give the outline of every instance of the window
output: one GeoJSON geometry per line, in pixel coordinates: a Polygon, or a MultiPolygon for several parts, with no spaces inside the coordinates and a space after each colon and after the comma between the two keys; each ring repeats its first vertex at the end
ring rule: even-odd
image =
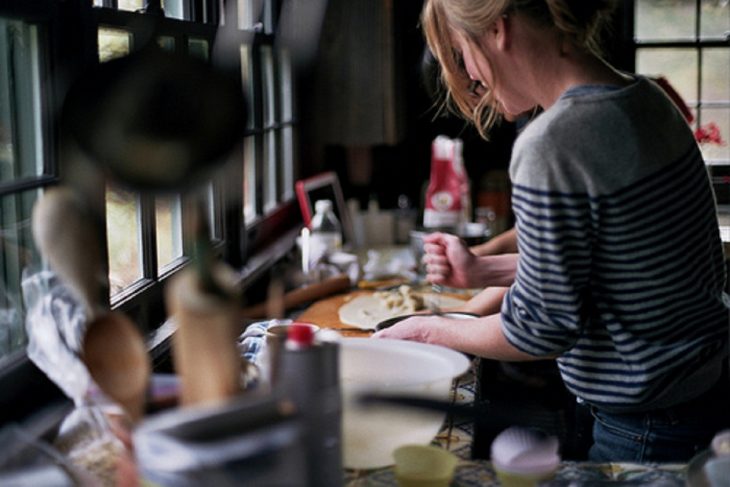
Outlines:
{"type": "Polygon", "coordinates": [[[191,193],[154,194],[139,192],[107,179],[99,198],[106,225],[103,248],[107,250],[111,305],[128,313],[145,330],[150,330],[166,319],[161,290],[165,280],[187,263],[191,230],[186,220],[194,202],[202,202],[215,252],[225,257],[242,253],[241,228],[257,231],[257,225],[263,225],[272,213],[293,202],[293,183],[295,175],[295,115],[291,67],[287,54],[276,46],[275,0],[160,0],[166,16],[154,22],[145,22],[145,9],[157,2],[136,0],[95,0],[91,2],[68,2],[61,0],[40,0],[31,3],[17,2],[0,5],[0,277],[0,374],[5,356],[22,351],[25,344],[22,278],[45,265],[32,244],[31,215],[33,205],[45,188],[58,183],[69,174],[69,158],[61,154],[65,140],[51,108],[61,105],[65,81],[85,74],[93,65],[131,54],[149,35],[148,26],[156,25],[154,42],[163,49],[214,63],[218,22],[225,14],[219,10],[223,4],[233,8],[224,13],[234,20],[235,60],[248,101],[249,124],[241,134],[240,149],[210,181],[201,181],[191,193]]]}
{"type": "Polygon", "coordinates": [[[244,167],[243,182],[243,211],[246,222],[250,225],[255,224],[278,209],[284,203],[294,200],[295,169],[298,163],[296,159],[294,128],[296,123],[293,96],[295,90],[291,60],[286,49],[277,47],[273,33],[274,19],[274,2],[259,0],[237,0],[242,79],[249,98],[261,103],[249,107],[248,131],[244,141],[243,152],[244,167]],[[256,36],[257,42],[251,43],[251,37],[256,36]]]}
{"type": "Polygon", "coordinates": [[[0,359],[24,347],[27,340],[24,327],[25,311],[21,286],[24,275],[40,267],[40,259],[34,247],[31,232],[31,214],[33,205],[40,194],[40,189],[50,180],[44,154],[50,141],[49,133],[44,123],[43,112],[45,106],[40,81],[46,75],[43,49],[40,42],[43,33],[40,25],[5,17],[0,12],[0,359]]]}
{"type": "Polygon", "coordinates": [[[710,173],[718,202],[723,240],[730,242],[730,3],[726,0],[636,0],[629,15],[633,15],[636,73],[664,76],[684,99],[694,115],[693,130],[717,127],[725,144],[702,143],[701,147],[710,173]]]}

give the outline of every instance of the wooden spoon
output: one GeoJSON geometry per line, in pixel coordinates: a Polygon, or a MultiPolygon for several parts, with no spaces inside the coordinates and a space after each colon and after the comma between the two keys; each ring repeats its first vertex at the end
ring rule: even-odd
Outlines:
{"type": "Polygon", "coordinates": [[[142,335],[137,327],[125,314],[109,310],[100,249],[94,234],[93,223],[78,196],[70,189],[58,187],[47,191],[34,207],[32,229],[36,244],[54,270],[84,305],[87,321],[81,352],[81,356],[95,382],[107,396],[119,403],[134,422],[138,421],[143,415],[145,396],[151,369],[150,362],[142,335]]]}
{"type": "Polygon", "coordinates": [[[83,341],[83,358],[94,380],[105,393],[119,404],[129,416],[133,423],[138,422],[144,415],[145,399],[151,368],[144,340],[135,324],[125,315],[119,312],[109,312],[98,317],[89,324],[83,341]]]}

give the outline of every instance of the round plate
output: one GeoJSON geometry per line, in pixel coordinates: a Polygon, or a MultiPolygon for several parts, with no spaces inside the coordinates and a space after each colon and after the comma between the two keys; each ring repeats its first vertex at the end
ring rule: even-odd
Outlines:
{"type": "MultiPolygon", "coordinates": [[[[399,322],[413,316],[435,316],[435,314],[427,313],[414,313],[416,314],[411,314],[394,317],[382,321],[376,325],[375,330],[381,330],[390,327],[399,322]]],[[[473,319],[480,317],[477,314],[465,312],[444,312],[437,315],[447,318],[456,319],[473,319]]]]}
{"type": "MultiPolygon", "coordinates": [[[[437,359],[432,364],[449,365],[430,370],[429,380],[440,380],[446,378],[450,380],[463,374],[469,369],[470,361],[465,354],[443,346],[407,340],[389,339],[379,339],[356,337],[345,337],[340,341],[341,355],[347,354],[349,350],[368,353],[372,357],[377,357],[380,353],[383,363],[396,355],[402,360],[415,360],[428,361],[429,357],[437,359]]],[[[389,378],[392,384],[397,384],[397,379],[389,378]]]]}

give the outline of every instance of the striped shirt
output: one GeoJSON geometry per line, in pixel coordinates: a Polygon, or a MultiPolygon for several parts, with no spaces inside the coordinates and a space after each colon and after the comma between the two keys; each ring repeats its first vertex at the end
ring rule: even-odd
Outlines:
{"type": "Polygon", "coordinates": [[[699,395],[717,381],[728,352],[728,312],[721,301],[726,276],[713,193],[700,151],[685,120],[660,89],[641,76],[627,87],[584,87],[566,92],[556,104],[533,121],[516,141],[510,169],[520,256],[515,281],[503,301],[502,318],[504,335],[516,348],[535,356],[559,356],[558,363],[565,385],[577,396],[598,407],[617,412],[631,412],[671,406],[699,395]]]}

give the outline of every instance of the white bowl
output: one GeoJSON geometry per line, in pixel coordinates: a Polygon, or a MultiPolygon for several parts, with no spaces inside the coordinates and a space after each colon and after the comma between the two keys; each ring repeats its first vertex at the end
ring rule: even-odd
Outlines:
{"type": "Polygon", "coordinates": [[[469,360],[461,353],[439,346],[400,340],[360,338],[345,338],[341,340],[340,355],[340,372],[343,403],[343,459],[345,467],[357,469],[377,468],[393,464],[393,452],[397,447],[407,444],[429,444],[440,430],[445,417],[443,412],[424,411],[408,407],[389,405],[362,405],[358,403],[358,395],[366,393],[401,394],[445,400],[449,398],[453,379],[464,373],[469,368],[469,360]]]}

